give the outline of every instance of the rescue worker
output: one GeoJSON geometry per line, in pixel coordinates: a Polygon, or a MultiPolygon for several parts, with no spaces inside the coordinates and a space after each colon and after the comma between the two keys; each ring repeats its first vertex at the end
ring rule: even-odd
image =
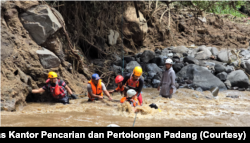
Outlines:
{"type": "Polygon", "coordinates": [[[50,92],[53,96],[55,101],[58,102],[65,104],[69,104],[69,101],[68,92],[74,100],[75,99],[77,98],[77,95],[73,94],[71,90],[66,84],[63,80],[57,79],[57,74],[54,72],[52,71],[48,73],[48,79],[46,81],[46,86],[45,84],[42,88],[36,89],[31,90],[33,89],[30,87],[29,86],[29,91],[32,93],[40,93],[46,91],[46,90],[50,92]]]}
{"type": "Polygon", "coordinates": [[[160,95],[160,96],[168,98],[172,98],[172,96],[176,91],[175,83],[175,79],[176,77],[175,72],[172,67],[173,61],[170,59],[166,59],[165,63],[166,69],[163,73],[161,80],[161,81],[158,87],[158,92],[161,86],[160,95]]]}
{"type": "Polygon", "coordinates": [[[144,82],[143,78],[141,77],[142,73],[142,68],[140,66],[136,66],[133,71],[133,73],[129,74],[127,74],[124,78],[123,82],[122,83],[125,89],[124,95],[126,98],[127,94],[126,94],[128,89],[134,89],[137,93],[137,97],[141,105],[143,104],[141,93],[144,82]]]}
{"type": "Polygon", "coordinates": [[[105,94],[109,99],[109,100],[113,100],[112,99],[109,93],[106,89],[105,85],[103,84],[101,79],[100,78],[98,74],[94,74],[93,73],[92,78],[88,83],[87,87],[89,100],[87,101],[92,101],[96,100],[103,99],[103,91],[105,94]]]}
{"type": "Polygon", "coordinates": [[[129,89],[127,92],[127,97],[123,97],[120,101],[121,103],[125,103],[123,102],[128,101],[131,105],[133,107],[133,111],[136,112],[138,111],[134,108],[141,105],[137,98],[137,92],[133,89],[129,89]]]}
{"type": "Polygon", "coordinates": [[[125,79],[120,75],[118,75],[115,79],[115,83],[119,86],[117,88],[111,91],[109,91],[109,93],[118,92],[122,93],[120,94],[122,95],[124,91],[124,86],[123,88],[122,81],[125,79]]]}

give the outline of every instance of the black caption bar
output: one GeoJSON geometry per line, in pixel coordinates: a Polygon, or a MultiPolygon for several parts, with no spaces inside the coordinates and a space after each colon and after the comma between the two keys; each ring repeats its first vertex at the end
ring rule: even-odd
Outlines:
{"type": "Polygon", "coordinates": [[[71,127],[46,127],[48,128],[42,127],[1,127],[0,135],[0,139],[5,139],[3,138],[10,139],[137,139],[144,140],[167,139],[172,139],[176,140],[183,139],[192,141],[193,140],[203,140],[220,139],[227,140],[225,139],[243,140],[247,140],[249,136],[249,127],[138,127],[134,128],[128,127],[71,127]]]}

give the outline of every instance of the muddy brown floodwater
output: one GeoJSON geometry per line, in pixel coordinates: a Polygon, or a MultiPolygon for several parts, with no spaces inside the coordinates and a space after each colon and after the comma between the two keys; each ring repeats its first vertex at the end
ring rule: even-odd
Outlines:
{"type": "MultiPolygon", "coordinates": [[[[139,107],[140,111],[137,115],[135,126],[250,126],[249,117],[250,119],[250,92],[228,91],[220,92],[218,96],[214,99],[209,91],[201,92],[185,89],[178,89],[176,94],[170,99],[163,98],[158,96],[159,92],[157,89],[144,89],[142,94],[144,102],[143,106],[139,107]],[[148,106],[152,103],[155,103],[162,110],[153,109],[148,106]],[[232,96],[237,94],[240,98],[230,98],[225,96],[232,96]]],[[[29,103],[23,107],[19,106],[16,112],[11,112],[1,111],[1,126],[106,126],[110,124],[116,124],[120,126],[132,126],[136,114],[131,112],[131,107],[126,104],[121,105],[121,103],[113,101],[113,102],[107,100],[107,98],[102,101],[97,101],[94,103],[87,102],[87,99],[82,99],[70,100],[70,104],[66,105],[58,103],[29,103]]],[[[120,100],[121,96],[120,94],[114,94],[113,97],[116,101],[120,100]]]]}

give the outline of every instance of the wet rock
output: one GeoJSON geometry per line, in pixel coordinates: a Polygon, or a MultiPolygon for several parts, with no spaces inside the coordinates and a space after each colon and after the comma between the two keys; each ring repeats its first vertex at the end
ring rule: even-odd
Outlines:
{"type": "Polygon", "coordinates": [[[231,89],[231,82],[228,80],[227,80],[223,83],[226,85],[227,89],[231,89]]]}
{"type": "Polygon", "coordinates": [[[130,61],[135,61],[135,58],[130,56],[125,56],[124,59],[126,62],[127,63],[132,62],[130,61]]]}
{"type": "Polygon", "coordinates": [[[218,54],[218,59],[223,62],[226,63],[227,63],[229,59],[228,58],[228,54],[229,56],[232,60],[236,60],[237,58],[234,54],[233,56],[231,52],[227,52],[227,50],[224,50],[222,51],[218,54]]]}
{"type": "Polygon", "coordinates": [[[125,69],[129,72],[132,72],[133,70],[136,66],[140,66],[140,64],[139,63],[135,61],[132,61],[127,64],[125,69]]]}
{"type": "MultiPolygon", "coordinates": [[[[45,42],[48,37],[52,34],[54,34],[57,30],[61,28],[62,26],[56,17],[51,10],[47,5],[39,5],[35,7],[30,8],[29,10],[21,14],[20,17],[23,23],[23,26],[27,29],[29,33],[36,43],[40,45],[41,44],[45,42]]],[[[60,17],[62,17],[59,12],[60,17]]]]}
{"type": "Polygon", "coordinates": [[[176,46],[178,47],[174,47],[173,50],[174,53],[182,53],[180,54],[184,53],[187,53],[189,49],[187,47],[183,46],[176,46]]]}
{"type": "Polygon", "coordinates": [[[243,88],[238,88],[238,91],[245,91],[247,89],[243,88]]]}
{"type": "Polygon", "coordinates": [[[225,97],[232,98],[239,98],[239,96],[237,95],[230,95],[225,97]]]}
{"type": "Polygon", "coordinates": [[[142,53],[141,57],[141,61],[146,63],[153,59],[154,57],[155,59],[155,53],[154,52],[149,50],[146,50],[142,53]]]}
{"type": "Polygon", "coordinates": [[[154,79],[152,81],[153,88],[157,88],[159,86],[160,82],[160,80],[154,79]]]}
{"type": "Polygon", "coordinates": [[[212,55],[217,56],[219,54],[219,50],[215,47],[212,47],[211,50],[212,55]]]}
{"type": "Polygon", "coordinates": [[[230,89],[234,90],[238,90],[240,88],[236,87],[233,87],[230,89]]]}
{"type": "Polygon", "coordinates": [[[110,34],[108,35],[108,39],[109,45],[115,45],[117,42],[118,36],[119,38],[119,33],[117,31],[113,30],[109,30],[110,34]]]}
{"type": "Polygon", "coordinates": [[[149,72],[147,73],[152,72],[158,73],[156,72],[162,72],[162,71],[157,65],[153,63],[150,63],[146,65],[146,72],[149,72]]]}
{"type": "Polygon", "coordinates": [[[225,84],[219,79],[207,70],[206,70],[199,66],[192,64],[191,64],[182,68],[177,74],[178,77],[182,77],[182,78],[186,77],[193,81],[193,85],[195,85],[202,88],[204,90],[208,90],[212,88],[213,87],[219,87],[220,91],[226,90],[225,84]]]}
{"type": "Polygon", "coordinates": [[[165,56],[156,56],[156,57],[149,61],[149,63],[154,63],[158,66],[164,66],[165,64],[165,60],[168,58],[165,56]]]}
{"type": "Polygon", "coordinates": [[[146,20],[141,12],[139,10],[139,18],[137,18],[135,7],[131,7],[128,7],[124,13],[124,17],[125,21],[123,28],[122,27],[123,33],[124,35],[129,38],[131,37],[136,44],[138,45],[142,45],[142,41],[145,39],[143,39],[146,34],[148,30],[148,28],[146,20]]]}
{"type": "Polygon", "coordinates": [[[203,91],[201,87],[199,87],[195,89],[196,91],[203,92],[203,91]]]}
{"type": "Polygon", "coordinates": [[[227,73],[226,72],[222,72],[220,73],[219,73],[216,75],[220,80],[224,82],[225,81],[227,80],[227,73]]]}
{"type": "Polygon", "coordinates": [[[218,64],[217,63],[214,67],[216,75],[218,73],[225,72],[226,70],[225,66],[218,64]]]}
{"type": "Polygon", "coordinates": [[[50,51],[44,48],[43,50],[37,50],[36,52],[38,55],[42,66],[46,69],[54,68],[58,67],[61,63],[60,59],[53,53],[50,51]]]}
{"type": "Polygon", "coordinates": [[[185,65],[181,63],[177,63],[173,65],[173,70],[176,72],[174,73],[178,73],[184,66],[185,65]]]}
{"type": "Polygon", "coordinates": [[[246,74],[241,70],[237,70],[232,72],[227,76],[227,80],[228,80],[230,81],[232,86],[234,87],[235,86],[242,88],[248,88],[249,84],[250,86],[249,80],[246,74]]]}
{"type": "Polygon", "coordinates": [[[199,61],[196,59],[192,57],[188,56],[184,58],[183,61],[184,62],[186,63],[187,61],[187,63],[199,65],[199,61]]]}

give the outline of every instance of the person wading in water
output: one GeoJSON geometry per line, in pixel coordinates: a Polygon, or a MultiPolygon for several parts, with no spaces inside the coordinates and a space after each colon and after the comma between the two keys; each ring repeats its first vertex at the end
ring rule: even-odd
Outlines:
{"type": "Polygon", "coordinates": [[[33,91],[31,87],[29,87],[29,92],[34,93],[41,93],[47,90],[48,91],[53,95],[53,99],[57,102],[59,102],[65,104],[69,104],[69,100],[68,93],[70,93],[70,94],[73,99],[77,99],[77,95],[73,94],[71,90],[66,84],[63,80],[57,79],[57,75],[56,73],[51,71],[51,72],[48,73],[48,79],[46,81],[46,85],[45,85],[41,88],[37,89],[33,89],[33,91]]]}
{"type": "Polygon", "coordinates": [[[160,90],[160,96],[167,98],[172,98],[172,96],[176,91],[175,83],[175,79],[176,77],[175,72],[172,67],[173,61],[171,59],[167,59],[165,63],[166,65],[166,69],[163,73],[161,80],[161,81],[158,87],[158,91],[160,90]],[[161,91],[160,88],[160,86],[161,87],[161,91]]]}

